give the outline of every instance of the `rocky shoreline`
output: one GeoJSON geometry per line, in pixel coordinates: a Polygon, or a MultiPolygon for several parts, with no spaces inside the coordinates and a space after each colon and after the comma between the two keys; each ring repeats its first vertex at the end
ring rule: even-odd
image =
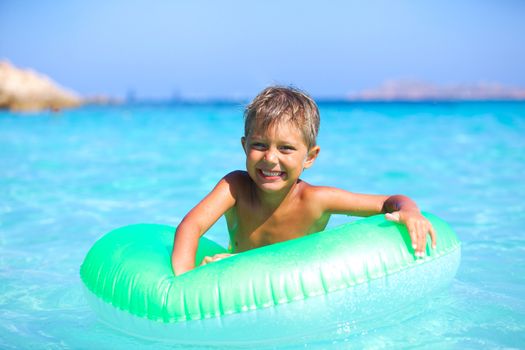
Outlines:
{"type": "Polygon", "coordinates": [[[44,110],[58,111],[65,108],[72,108],[82,106],[85,102],[77,93],[60,86],[48,77],[29,69],[21,69],[16,67],[7,61],[0,61],[0,109],[7,109],[18,112],[34,112],[44,110]]]}

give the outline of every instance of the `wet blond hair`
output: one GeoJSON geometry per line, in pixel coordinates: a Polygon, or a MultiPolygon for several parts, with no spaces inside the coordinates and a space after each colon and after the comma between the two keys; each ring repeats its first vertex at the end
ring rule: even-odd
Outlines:
{"type": "Polygon", "coordinates": [[[301,130],[306,144],[309,149],[315,145],[320,123],[320,116],[318,107],[311,97],[304,92],[294,87],[276,86],[270,86],[261,91],[245,109],[244,113],[245,125],[245,138],[250,134],[255,126],[265,130],[277,126],[281,123],[291,123],[301,130]]]}

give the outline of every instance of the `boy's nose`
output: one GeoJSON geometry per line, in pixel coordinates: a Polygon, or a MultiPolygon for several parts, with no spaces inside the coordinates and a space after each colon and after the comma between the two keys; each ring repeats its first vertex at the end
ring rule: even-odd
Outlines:
{"type": "Polygon", "coordinates": [[[277,161],[277,158],[275,150],[269,149],[268,149],[265,154],[264,158],[267,162],[274,163],[277,161]]]}

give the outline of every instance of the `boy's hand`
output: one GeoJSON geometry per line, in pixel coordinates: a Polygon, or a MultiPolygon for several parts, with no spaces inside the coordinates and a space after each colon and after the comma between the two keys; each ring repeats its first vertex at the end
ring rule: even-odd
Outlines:
{"type": "Polygon", "coordinates": [[[204,258],[199,266],[203,266],[209,263],[215,262],[234,255],[236,254],[222,253],[221,253],[213,256],[207,256],[204,258]]]}
{"type": "Polygon", "coordinates": [[[436,233],[430,222],[417,210],[401,210],[385,214],[385,218],[391,221],[403,223],[407,227],[412,243],[412,247],[414,248],[416,257],[425,257],[426,241],[427,234],[430,234],[432,242],[432,248],[436,248],[436,233]]]}

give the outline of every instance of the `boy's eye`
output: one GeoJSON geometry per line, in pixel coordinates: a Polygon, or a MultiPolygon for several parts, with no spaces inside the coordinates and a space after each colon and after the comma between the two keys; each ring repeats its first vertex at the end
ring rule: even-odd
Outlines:
{"type": "Polygon", "coordinates": [[[287,152],[294,151],[295,149],[296,148],[290,145],[284,145],[280,147],[281,150],[287,152]]]}
{"type": "Polygon", "coordinates": [[[257,142],[253,142],[255,143],[252,143],[251,147],[258,150],[261,150],[266,148],[266,145],[263,143],[257,142]]]}

